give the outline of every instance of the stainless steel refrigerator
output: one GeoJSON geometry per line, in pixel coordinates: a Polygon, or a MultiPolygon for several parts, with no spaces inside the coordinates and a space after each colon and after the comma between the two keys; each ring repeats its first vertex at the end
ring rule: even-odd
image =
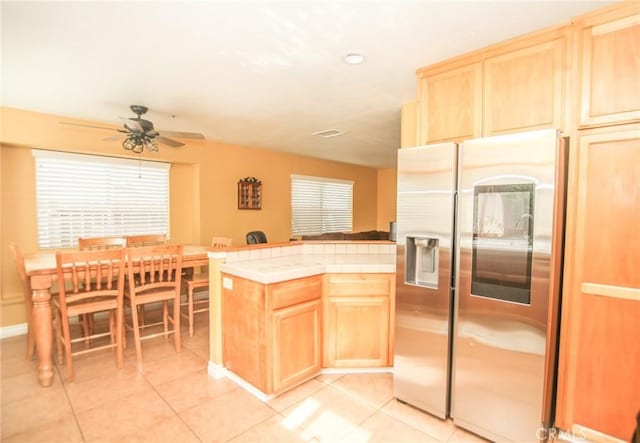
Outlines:
{"type": "Polygon", "coordinates": [[[536,441],[550,425],[554,393],[564,210],[564,175],[567,143],[554,129],[471,140],[460,144],[449,143],[402,149],[398,151],[397,242],[397,271],[394,376],[394,397],[442,418],[452,417],[456,424],[494,441],[536,441]]]}

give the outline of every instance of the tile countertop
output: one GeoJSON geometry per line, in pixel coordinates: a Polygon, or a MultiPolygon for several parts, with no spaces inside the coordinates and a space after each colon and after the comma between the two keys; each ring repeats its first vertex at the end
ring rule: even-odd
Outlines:
{"type": "Polygon", "coordinates": [[[394,243],[388,242],[359,242],[352,244],[323,242],[315,243],[294,244],[256,249],[232,251],[224,253],[225,257],[225,263],[220,265],[220,270],[225,273],[265,284],[273,283],[325,273],[396,273],[396,248],[394,243]]]}

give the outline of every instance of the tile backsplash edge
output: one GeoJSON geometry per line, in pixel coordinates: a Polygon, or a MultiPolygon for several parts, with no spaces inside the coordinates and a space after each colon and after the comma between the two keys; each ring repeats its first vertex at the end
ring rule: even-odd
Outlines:
{"type": "Polygon", "coordinates": [[[336,255],[340,254],[353,255],[384,254],[396,254],[396,246],[394,243],[366,242],[359,242],[351,244],[343,242],[330,243],[332,242],[324,242],[321,244],[305,244],[282,246],[266,247],[259,249],[243,250],[231,251],[226,254],[226,262],[230,263],[251,260],[265,259],[298,255],[336,255]]]}

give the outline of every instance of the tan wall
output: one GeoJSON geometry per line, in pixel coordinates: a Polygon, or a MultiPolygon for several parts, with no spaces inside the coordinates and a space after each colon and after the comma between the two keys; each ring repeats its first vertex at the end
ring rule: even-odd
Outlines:
{"type": "Polygon", "coordinates": [[[377,230],[389,231],[389,222],[396,220],[397,183],[397,168],[386,168],[378,169],[377,173],[377,230]]]}
{"type": "Polygon", "coordinates": [[[170,170],[170,240],[181,243],[200,243],[200,221],[199,190],[199,165],[195,164],[186,164],[172,163],[170,170]]]}
{"type": "Polygon", "coordinates": [[[16,273],[12,256],[8,246],[11,241],[15,241],[24,251],[32,251],[37,249],[35,198],[34,161],[29,149],[8,148],[3,145],[0,149],[1,169],[1,192],[2,222],[0,234],[1,280],[2,289],[0,322],[3,326],[24,322],[24,307],[20,283],[16,273]]]}
{"type": "Polygon", "coordinates": [[[402,105],[401,112],[401,136],[400,147],[403,148],[416,146],[417,140],[417,102],[409,102],[402,105]]]}
{"type": "MultiPolygon", "coordinates": [[[[170,237],[175,242],[208,244],[213,235],[230,236],[236,244],[244,244],[246,231],[263,230],[271,242],[286,241],[290,235],[290,174],[301,174],[354,180],[354,231],[369,230],[378,228],[378,171],[374,169],[254,148],[222,144],[207,140],[190,142],[187,146],[177,149],[161,146],[160,153],[142,154],[142,158],[172,162],[170,178],[170,237]],[[263,199],[262,210],[237,210],[237,180],[248,176],[255,176],[263,182],[263,199]]],[[[2,291],[0,325],[5,326],[24,322],[24,308],[21,301],[22,295],[8,246],[14,240],[25,252],[37,250],[37,230],[35,214],[34,161],[29,147],[139,158],[126,153],[117,142],[105,142],[100,139],[113,135],[112,131],[59,125],[59,121],[75,121],[67,118],[2,107],[1,122],[2,126],[0,158],[1,166],[1,193],[0,256],[2,260],[0,283],[2,291]]],[[[388,229],[388,207],[381,223],[388,229]]],[[[86,124],[96,124],[95,122],[77,121],[86,124]]],[[[389,205],[386,195],[383,205],[389,205]]]]}
{"type": "Polygon", "coordinates": [[[353,231],[374,229],[376,225],[376,189],[377,173],[375,169],[319,160],[305,157],[252,148],[218,145],[202,155],[201,178],[202,242],[208,239],[215,234],[233,237],[234,244],[245,244],[245,233],[254,230],[264,231],[269,241],[278,242],[289,240],[291,234],[290,223],[291,211],[289,198],[291,174],[298,174],[354,180],[354,210],[353,231]],[[237,210],[237,180],[248,176],[253,176],[261,180],[263,197],[261,210],[237,210]]]}

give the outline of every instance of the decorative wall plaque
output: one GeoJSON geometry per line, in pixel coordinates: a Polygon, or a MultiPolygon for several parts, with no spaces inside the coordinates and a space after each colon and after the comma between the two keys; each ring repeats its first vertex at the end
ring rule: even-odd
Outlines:
{"type": "Polygon", "coordinates": [[[246,177],[238,181],[238,209],[261,209],[262,189],[261,191],[262,183],[256,177],[246,177]]]}

